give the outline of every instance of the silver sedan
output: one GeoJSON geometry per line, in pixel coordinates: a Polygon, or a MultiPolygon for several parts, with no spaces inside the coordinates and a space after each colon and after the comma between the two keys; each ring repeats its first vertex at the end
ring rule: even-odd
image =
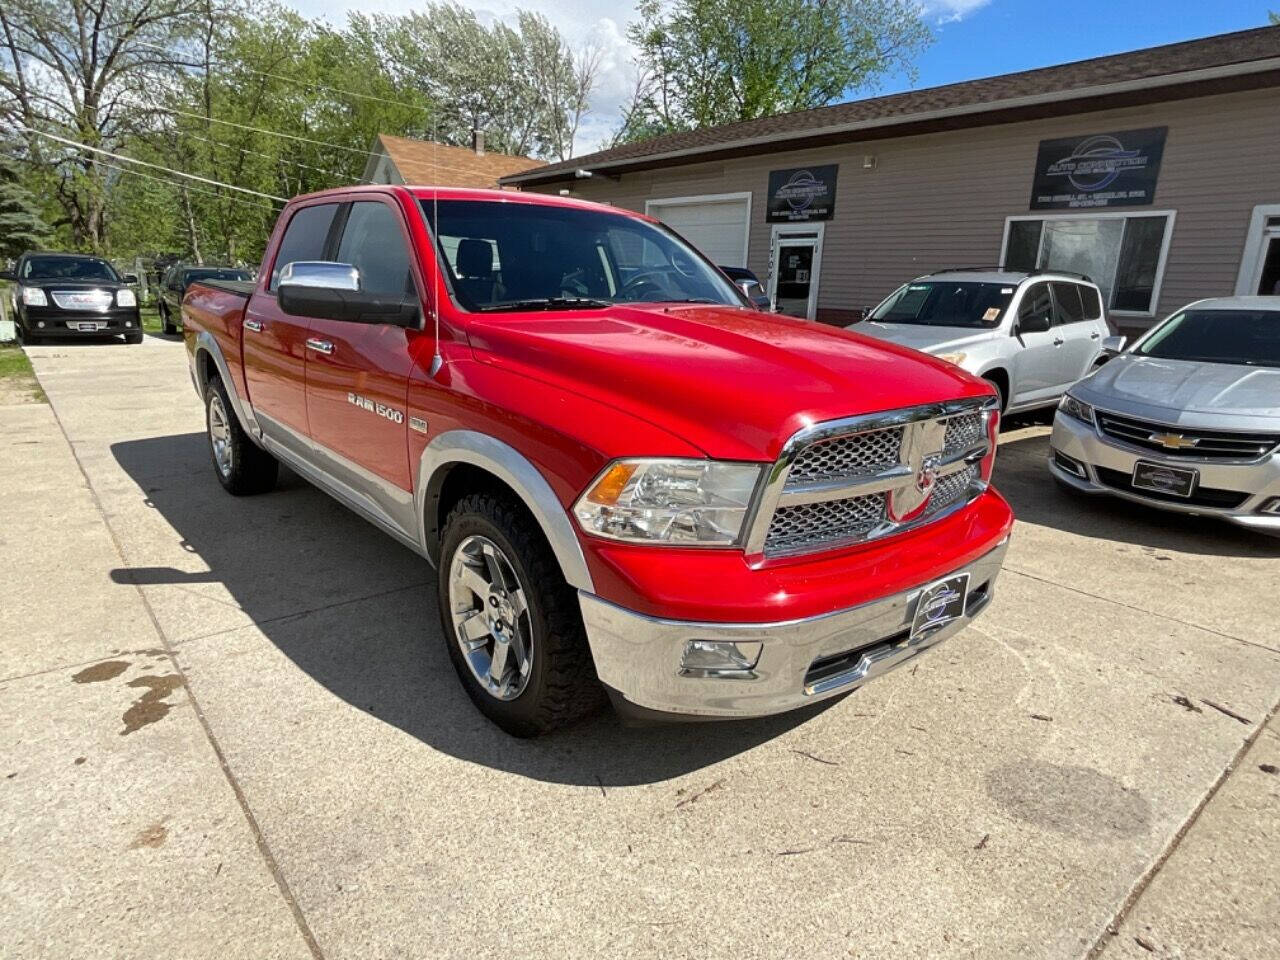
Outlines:
{"type": "Polygon", "coordinates": [[[1111,495],[1170,510],[1215,516],[1251,528],[1280,533],[1280,296],[1203,300],[1176,312],[1090,376],[1073,386],[1061,401],[1053,424],[1049,469],[1059,482],[1081,492],[1111,495]]]}

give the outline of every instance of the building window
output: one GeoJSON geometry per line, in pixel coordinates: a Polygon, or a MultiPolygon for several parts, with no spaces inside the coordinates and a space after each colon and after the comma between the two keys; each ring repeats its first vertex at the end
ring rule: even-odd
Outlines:
{"type": "Polygon", "coordinates": [[[1002,264],[1009,270],[1052,269],[1086,274],[1098,284],[1110,310],[1115,313],[1154,315],[1173,221],[1171,211],[1147,214],[1103,214],[1008,218],[1002,264]]]}

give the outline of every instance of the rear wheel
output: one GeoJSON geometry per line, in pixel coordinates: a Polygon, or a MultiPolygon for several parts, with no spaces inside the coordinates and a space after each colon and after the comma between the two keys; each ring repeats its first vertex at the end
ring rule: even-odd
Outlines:
{"type": "Polygon", "coordinates": [[[124,338],[126,344],[135,345],[141,344],[143,341],[143,334],[141,331],[136,333],[127,333],[124,338]]]}
{"type": "Polygon", "coordinates": [[[1002,414],[1007,406],[1007,390],[1003,383],[999,380],[993,377],[984,377],[983,379],[994,389],[999,400],[999,408],[1002,414]]]}
{"type": "Polygon", "coordinates": [[[275,486],[278,475],[278,462],[268,453],[257,446],[243,429],[233,409],[225,387],[219,378],[215,377],[209,381],[206,392],[206,420],[211,456],[218,480],[227,491],[236,496],[267,492],[275,486]]]}
{"type": "Polygon", "coordinates": [[[177,327],[173,324],[170,313],[164,300],[160,300],[159,311],[162,322],[163,333],[170,335],[177,333],[177,327]]]}
{"type": "Polygon", "coordinates": [[[444,636],[452,663],[469,697],[490,720],[513,736],[532,737],[571,722],[598,709],[606,699],[595,672],[574,591],[565,580],[555,558],[531,517],[512,500],[491,494],[471,494],[455,505],[444,525],[438,576],[438,599],[444,636]]]}

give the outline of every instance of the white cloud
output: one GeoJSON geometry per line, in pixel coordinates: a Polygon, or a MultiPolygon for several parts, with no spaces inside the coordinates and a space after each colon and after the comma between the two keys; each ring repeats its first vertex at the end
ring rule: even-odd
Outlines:
{"type": "Polygon", "coordinates": [[[921,15],[927,20],[932,20],[939,24],[959,21],[979,9],[989,4],[992,0],[921,0],[921,15]]]}

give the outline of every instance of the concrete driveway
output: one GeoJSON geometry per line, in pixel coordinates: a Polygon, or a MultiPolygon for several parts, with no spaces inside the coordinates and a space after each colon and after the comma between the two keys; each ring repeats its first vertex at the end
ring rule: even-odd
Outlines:
{"type": "Polygon", "coordinates": [[[44,346],[29,351],[50,405],[0,406],[4,644],[0,645],[0,955],[7,957],[725,957],[1280,957],[1280,737],[1273,720],[1280,691],[1276,606],[1280,541],[1125,505],[1072,500],[1048,480],[1044,426],[1006,431],[996,481],[1021,518],[994,605],[975,627],[906,668],[823,710],[757,722],[633,730],[608,715],[534,743],[508,739],[473,710],[446,661],[427,564],[291,474],[272,495],[234,500],[216,485],[181,344],[152,336],[143,344],[44,346]]]}

